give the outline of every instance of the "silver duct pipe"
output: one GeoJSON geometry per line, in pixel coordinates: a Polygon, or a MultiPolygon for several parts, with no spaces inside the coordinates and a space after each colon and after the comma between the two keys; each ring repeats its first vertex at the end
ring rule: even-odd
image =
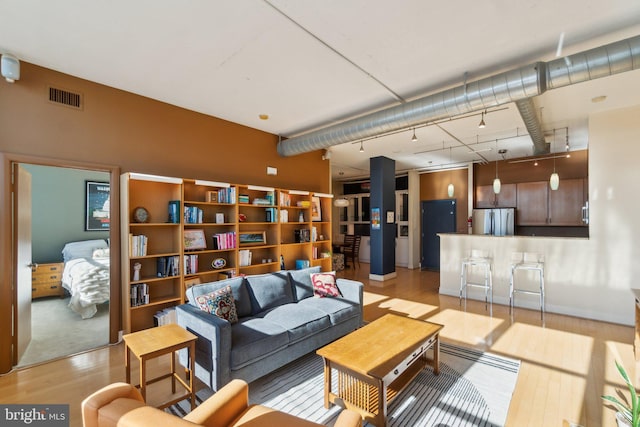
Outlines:
{"type": "Polygon", "coordinates": [[[549,152],[550,148],[545,142],[544,133],[542,126],[536,113],[536,110],[532,98],[527,98],[516,101],[515,103],[531,138],[534,148],[533,154],[536,155],[545,154],[549,152]]]}
{"type": "Polygon", "coordinates": [[[399,105],[279,142],[277,147],[278,153],[282,156],[290,156],[327,148],[336,145],[415,126],[429,122],[528,98],[542,94],[547,88],[552,89],[640,68],[640,36],[631,38],[545,63],[536,63],[512,70],[399,105]]]}
{"type": "Polygon", "coordinates": [[[543,92],[543,88],[539,87],[538,64],[532,64],[460,86],[370,114],[286,140],[278,142],[278,153],[282,156],[291,156],[324,148],[422,124],[428,121],[434,121],[519,100],[538,95],[543,92]]]}

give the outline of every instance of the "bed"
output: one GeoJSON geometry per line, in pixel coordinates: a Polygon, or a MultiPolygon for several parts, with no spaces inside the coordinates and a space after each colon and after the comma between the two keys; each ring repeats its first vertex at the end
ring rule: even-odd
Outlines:
{"type": "Polygon", "coordinates": [[[64,263],[64,267],[62,279],[62,285],[71,295],[69,305],[70,309],[77,313],[84,319],[93,317],[97,311],[97,305],[109,301],[110,291],[109,269],[110,263],[108,241],[101,239],[90,240],[67,243],[62,251],[64,263]]]}

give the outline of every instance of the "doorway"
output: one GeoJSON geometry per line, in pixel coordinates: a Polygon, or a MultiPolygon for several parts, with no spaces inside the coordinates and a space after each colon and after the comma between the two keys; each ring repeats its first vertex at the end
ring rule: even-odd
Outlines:
{"type": "MultiPolygon", "coordinates": [[[[19,348],[17,366],[21,367],[43,362],[109,344],[109,257],[109,220],[108,213],[110,178],[109,172],[64,167],[19,163],[16,167],[23,176],[29,176],[31,194],[28,202],[17,198],[16,211],[31,218],[30,243],[18,239],[17,252],[23,251],[23,247],[31,249],[29,256],[32,272],[30,301],[18,305],[18,331],[28,327],[31,337],[22,353],[19,348]],[[102,199],[106,199],[107,210],[96,227],[88,210],[93,208],[87,204],[92,201],[92,194],[87,191],[93,183],[100,185],[102,199]],[[30,316],[30,326],[25,316],[30,316]],[[24,214],[28,207],[30,212],[24,214]]],[[[17,231],[26,225],[17,222],[17,231]]],[[[24,288],[18,279],[18,291],[24,288]]],[[[105,200],[100,200],[101,208],[105,200]]]]}
{"type": "Polygon", "coordinates": [[[440,239],[437,233],[452,233],[456,231],[456,199],[444,199],[440,200],[421,201],[421,220],[422,238],[421,265],[422,269],[436,271],[440,271],[440,239]]]}
{"type": "MultiPolygon", "coordinates": [[[[18,339],[20,324],[18,317],[17,273],[18,269],[16,239],[13,220],[15,203],[11,202],[14,198],[13,173],[18,164],[36,165],[102,172],[108,174],[108,182],[116,184],[111,189],[111,202],[109,207],[110,229],[108,233],[111,251],[109,257],[109,277],[118,279],[120,272],[119,197],[119,181],[120,171],[118,167],[80,162],[44,159],[32,156],[7,153],[0,153],[0,208],[2,212],[0,226],[0,287],[0,374],[6,373],[18,365],[18,339]]],[[[108,335],[106,342],[117,344],[121,327],[120,286],[109,286],[108,335]]],[[[56,191],[67,192],[68,188],[57,188],[56,191]]]]}

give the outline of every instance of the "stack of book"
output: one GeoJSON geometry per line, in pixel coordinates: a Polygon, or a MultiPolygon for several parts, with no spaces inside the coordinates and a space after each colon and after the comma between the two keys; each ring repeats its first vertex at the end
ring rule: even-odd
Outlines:
{"type": "Polygon", "coordinates": [[[173,323],[177,323],[176,315],[176,311],[174,307],[170,307],[158,312],[154,315],[154,326],[160,326],[173,323]]]}
{"type": "Polygon", "coordinates": [[[199,273],[198,272],[198,255],[193,254],[191,255],[184,255],[184,271],[186,275],[199,273]]]}
{"type": "Polygon", "coordinates": [[[213,250],[221,250],[232,249],[236,247],[236,232],[226,232],[224,233],[217,233],[213,235],[213,250]]]}
{"type": "Polygon", "coordinates": [[[147,255],[147,248],[148,240],[147,236],[143,235],[135,235],[129,234],[129,251],[132,257],[141,257],[147,255]]]}
{"type": "Polygon", "coordinates": [[[157,277],[168,277],[175,276],[179,275],[179,256],[174,256],[161,257],[157,258],[157,277]]]}
{"type": "Polygon", "coordinates": [[[197,207],[193,206],[184,206],[184,222],[188,224],[198,224],[203,223],[203,210],[197,207]]]}
{"type": "Polygon", "coordinates": [[[149,303],[149,286],[145,283],[141,283],[139,284],[135,284],[131,285],[130,294],[130,299],[132,307],[144,305],[149,303]]]}

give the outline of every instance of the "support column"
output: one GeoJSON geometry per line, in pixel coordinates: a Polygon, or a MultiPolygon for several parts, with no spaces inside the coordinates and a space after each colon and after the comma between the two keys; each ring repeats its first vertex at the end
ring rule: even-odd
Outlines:
{"type": "Polygon", "coordinates": [[[370,249],[370,279],[380,281],[396,278],[395,263],[396,236],[395,217],[395,160],[380,156],[370,159],[370,206],[371,210],[370,249]]]}

